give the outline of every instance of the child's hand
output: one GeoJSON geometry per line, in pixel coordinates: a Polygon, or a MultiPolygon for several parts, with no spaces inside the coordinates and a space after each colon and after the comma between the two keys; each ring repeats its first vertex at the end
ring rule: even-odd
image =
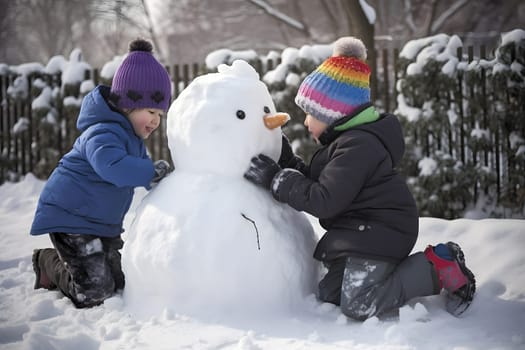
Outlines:
{"type": "Polygon", "coordinates": [[[249,168],[244,174],[244,177],[253,183],[264,187],[270,190],[271,183],[274,177],[281,169],[281,168],[274,160],[263,154],[260,154],[256,157],[252,157],[249,168]]]}
{"type": "Polygon", "coordinates": [[[154,162],[154,164],[155,174],[151,182],[153,183],[157,183],[165,177],[168,173],[172,171],[170,164],[167,161],[163,160],[158,160],[154,162]]]}

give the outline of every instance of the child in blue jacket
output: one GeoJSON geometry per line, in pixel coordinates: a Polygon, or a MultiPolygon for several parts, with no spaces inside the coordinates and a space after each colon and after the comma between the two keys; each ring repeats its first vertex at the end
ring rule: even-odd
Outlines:
{"type": "Polygon", "coordinates": [[[76,126],[81,132],[70,152],[63,156],[58,165],[49,178],[40,196],[31,230],[32,235],[49,234],[54,248],[36,249],[33,254],[33,267],[36,274],[35,288],[58,289],[79,308],[94,306],[100,304],[117,290],[124,288],[124,275],[121,268],[121,257],[119,251],[122,247],[123,219],[130,206],[135,188],[141,186],[150,188],[150,183],[157,182],[169,172],[169,164],[162,160],[153,163],[147,154],[144,141],[157,128],[168,109],[171,95],[171,83],[168,73],[152,54],[152,45],[147,41],[138,39],[130,43],[129,53],[115,73],[111,87],[98,86],[84,97],[76,126]]]}

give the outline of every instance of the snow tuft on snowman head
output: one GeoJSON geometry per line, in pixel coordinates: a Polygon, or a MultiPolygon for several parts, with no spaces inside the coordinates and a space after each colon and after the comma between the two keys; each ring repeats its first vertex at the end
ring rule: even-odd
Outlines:
{"type": "Polygon", "coordinates": [[[245,61],[241,60],[235,60],[231,66],[224,64],[220,64],[218,67],[218,72],[221,74],[230,75],[239,78],[249,79],[253,79],[259,81],[259,75],[253,67],[245,61]]]}

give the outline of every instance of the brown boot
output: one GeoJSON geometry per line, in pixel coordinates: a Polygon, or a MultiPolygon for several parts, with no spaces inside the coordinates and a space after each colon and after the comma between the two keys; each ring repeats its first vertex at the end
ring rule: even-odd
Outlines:
{"type": "Polygon", "coordinates": [[[40,254],[44,249],[34,249],[32,257],[32,261],[33,269],[36,275],[35,283],[34,285],[34,289],[38,289],[42,288],[50,290],[57,288],[51,281],[47,275],[45,271],[40,268],[39,260],[40,254]]]}

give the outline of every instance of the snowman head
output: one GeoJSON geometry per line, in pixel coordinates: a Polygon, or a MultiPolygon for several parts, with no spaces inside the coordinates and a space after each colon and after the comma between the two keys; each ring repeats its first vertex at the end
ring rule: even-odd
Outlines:
{"type": "Polygon", "coordinates": [[[278,114],[266,85],[260,81],[257,72],[245,61],[237,60],[230,66],[220,65],[217,73],[206,74],[193,80],[172,104],[168,112],[167,131],[169,148],[176,169],[181,170],[241,177],[247,169],[251,158],[262,152],[277,161],[281,151],[281,125],[285,123],[288,117],[286,114],[278,114]]]}

